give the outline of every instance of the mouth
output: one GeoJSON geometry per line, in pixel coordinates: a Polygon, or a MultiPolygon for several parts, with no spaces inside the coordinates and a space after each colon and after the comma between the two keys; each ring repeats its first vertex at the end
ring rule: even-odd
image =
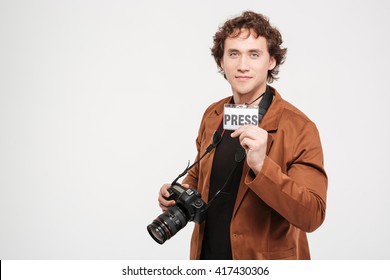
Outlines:
{"type": "Polygon", "coordinates": [[[235,76],[235,78],[239,81],[246,81],[251,79],[253,77],[241,75],[239,76],[235,76]]]}

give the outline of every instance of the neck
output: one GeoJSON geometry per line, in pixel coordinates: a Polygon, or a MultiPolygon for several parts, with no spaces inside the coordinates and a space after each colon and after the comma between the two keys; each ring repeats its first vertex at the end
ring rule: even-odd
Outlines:
{"type": "Polygon", "coordinates": [[[234,92],[233,95],[234,100],[235,104],[242,104],[251,105],[255,106],[259,104],[262,98],[266,91],[266,88],[264,88],[264,89],[254,94],[239,94],[234,92]]]}

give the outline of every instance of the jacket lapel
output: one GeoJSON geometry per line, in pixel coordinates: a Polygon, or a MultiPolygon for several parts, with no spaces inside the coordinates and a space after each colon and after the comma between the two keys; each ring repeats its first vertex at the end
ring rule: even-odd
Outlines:
{"type": "MultiPolygon", "coordinates": [[[[266,154],[268,155],[272,147],[274,139],[274,134],[277,130],[281,114],[284,108],[282,105],[283,101],[278,93],[275,89],[271,88],[274,94],[274,99],[270,106],[261,123],[259,126],[268,132],[267,146],[267,150],[266,154]]],[[[243,167],[243,171],[237,196],[233,212],[233,219],[243,199],[249,188],[245,183],[245,179],[247,175],[251,172],[246,160],[243,167]]]]}
{"type": "MultiPolygon", "coordinates": [[[[251,171],[246,161],[244,163],[242,176],[240,181],[240,185],[238,191],[232,217],[234,217],[245,195],[249,189],[249,188],[245,183],[245,179],[246,177],[251,171]]],[[[272,134],[268,134],[267,147],[267,156],[272,146],[273,140],[273,136],[272,134]]]]}

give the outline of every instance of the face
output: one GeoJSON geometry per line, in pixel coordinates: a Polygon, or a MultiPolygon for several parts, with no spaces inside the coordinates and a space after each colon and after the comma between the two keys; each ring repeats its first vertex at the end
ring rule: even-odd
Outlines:
{"type": "Polygon", "coordinates": [[[233,37],[228,37],[225,41],[224,50],[224,54],[221,61],[221,66],[225,74],[227,79],[231,86],[236,103],[241,103],[250,102],[264,92],[266,88],[267,76],[268,70],[272,70],[275,66],[276,63],[274,58],[269,55],[266,39],[260,36],[256,37],[247,30],[243,30],[239,36],[233,37]]]}

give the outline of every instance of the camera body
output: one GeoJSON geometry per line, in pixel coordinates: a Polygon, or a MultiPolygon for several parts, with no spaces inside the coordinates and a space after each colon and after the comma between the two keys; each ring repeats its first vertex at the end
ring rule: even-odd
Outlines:
{"type": "Polygon", "coordinates": [[[177,206],[181,208],[182,211],[187,215],[188,221],[192,221],[200,225],[205,219],[205,212],[206,204],[201,198],[201,194],[196,190],[192,188],[187,189],[178,183],[173,184],[168,190],[170,194],[167,200],[175,200],[177,206]]]}
{"type": "Polygon", "coordinates": [[[185,227],[188,221],[193,221],[198,224],[200,224],[205,220],[206,214],[206,203],[202,200],[199,192],[192,188],[185,188],[178,183],[174,183],[168,190],[169,196],[164,198],[168,200],[173,200],[177,203],[170,207],[155,219],[152,223],[147,226],[147,230],[151,236],[157,243],[162,244],[176,234],[180,230],[185,227]]]}

